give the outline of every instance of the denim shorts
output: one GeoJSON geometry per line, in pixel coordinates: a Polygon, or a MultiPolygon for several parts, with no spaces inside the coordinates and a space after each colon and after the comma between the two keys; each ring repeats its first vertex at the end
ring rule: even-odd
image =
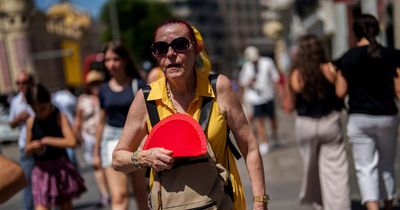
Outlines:
{"type": "Polygon", "coordinates": [[[109,125],[106,124],[104,129],[103,134],[101,145],[101,164],[103,168],[110,167],[112,163],[112,154],[114,149],[117,144],[123,128],[113,127],[109,125]]]}

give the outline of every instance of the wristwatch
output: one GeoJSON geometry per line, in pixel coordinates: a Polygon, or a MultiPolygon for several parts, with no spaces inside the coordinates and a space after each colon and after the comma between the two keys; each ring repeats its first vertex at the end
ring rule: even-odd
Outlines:
{"type": "Polygon", "coordinates": [[[256,196],[254,196],[254,202],[259,202],[268,204],[270,199],[269,200],[269,196],[267,193],[266,195],[256,196]]]}
{"type": "Polygon", "coordinates": [[[138,168],[142,168],[142,167],[139,163],[137,158],[139,151],[136,151],[132,153],[131,159],[132,163],[134,166],[134,167],[138,168]]]}

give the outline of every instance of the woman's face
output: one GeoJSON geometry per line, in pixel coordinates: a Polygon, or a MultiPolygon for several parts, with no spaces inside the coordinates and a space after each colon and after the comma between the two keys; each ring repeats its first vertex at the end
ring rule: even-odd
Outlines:
{"type": "Polygon", "coordinates": [[[126,70],[124,70],[126,63],[124,59],[123,59],[117,54],[114,51],[110,50],[106,50],[104,61],[106,69],[108,70],[111,76],[115,76],[115,74],[122,73],[126,70]]]}
{"type": "Polygon", "coordinates": [[[163,70],[165,74],[168,78],[176,78],[180,77],[185,74],[190,74],[193,72],[195,60],[197,54],[195,45],[190,41],[190,37],[189,32],[187,28],[184,24],[175,24],[170,24],[160,27],[157,31],[155,37],[154,43],[163,42],[169,44],[174,41],[177,45],[181,44],[179,42],[186,38],[189,42],[189,46],[186,52],[176,52],[170,45],[168,48],[168,52],[164,55],[159,56],[155,56],[160,66],[163,70]],[[177,40],[179,37],[181,40],[177,40]]]}

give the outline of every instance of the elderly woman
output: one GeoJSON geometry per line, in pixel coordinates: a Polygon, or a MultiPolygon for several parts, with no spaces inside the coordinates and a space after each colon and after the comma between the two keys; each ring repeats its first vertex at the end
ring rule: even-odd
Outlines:
{"type": "Polygon", "coordinates": [[[172,152],[163,148],[156,148],[145,150],[138,150],[139,145],[151,129],[149,117],[146,111],[146,100],[153,100],[155,100],[160,119],[178,113],[190,115],[197,121],[199,118],[202,101],[204,97],[212,97],[213,104],[208,128],[205,134],[216,156],[216,162],[229,169],[233,192],[233,209],[238,210],[246,209],[244,194],[234,156],[231,151],[225,152],[227,129],[231,129],[245,160],[250,177],[254,198],[254,209],[267,209],[268,198],[265,187],[262,161],[256,140],[246,119],[239,101],[232,89],[228,78],[223,75],[218,75],[215,94],[208,79],[209,71],[196,67],[199,62],[195,62],[199,57],[204,58],[201,54],[203,43],[198,41],[192,27],[184,21],[173,19],[165,22],[156,29],[152,48],[152,52],[163,71],[165,76],[151,84],[151,91],[148,98],[146,99],[141,91],[137,94],[130,108],[126,123],[113,155],[113,165],[115,169],[127,173],[134,171],[141,167],[150,167],[154,171],[158,172],[171,169],[174,163],[172,152]]]}

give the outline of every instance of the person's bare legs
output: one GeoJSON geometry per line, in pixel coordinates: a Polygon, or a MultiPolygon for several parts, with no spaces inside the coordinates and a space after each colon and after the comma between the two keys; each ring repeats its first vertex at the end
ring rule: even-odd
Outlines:
{"type": "Polygon", "coordinates": [[[143,170],[137,170],[131,174],[132,185],[136,200],[138,209],[143,210],[141,209],[146,210],[148,209],[148,205],[147,200],[148,202],[148,197],[147,182],[145,178],[145,171],[143,170]]]}
{"type": "Polygon", "coordinates": [[[265,119],[261,116],[256,116],[258,117],[254,117],[254,121],[256,125],[257,134],[257,138],[258,138],[260,144],[265,143],[269,144],[266,134],[265,123],[265,119]]]}
{"type": "Polygon", "coordinates": [[[264,117],[262,116],[258,116],[254,118],[255,125],[257,133],[257,137],[259,141],[259,151],[261,155],[263,155],[267,154],[269,150],[269,146],[268,144],[269,142],[266,134],[265,121],[264,117]]]}
{"type": "MultiPolygon", "coordinates": [[[[107,183],[105,172],[104,168],[96,168],[95,166],[94,171],[94,175],[96,183],[98,187],[99,191],[101,195],[102,202],[104,202],[103,199],[109,199],[110,197],[110,195],[107,183]]],[[[107,203],[102,203],[103,205],[107,203]]]]}
{"type": "Polygon", "coordinates": [[[384,210],[392,210],[393,208],[393,199],[391,200],[385,200],[384,203],[384,210]]]}
{"type": "Polygon", "coordinates": [[[72,202],[71,201],[68,201],[64,202],[61,204],[60,205],[60,210],[72,210],[72,202]]]}
{"type": "Polygon", "coordinates": [[[111,209],[114,210],[127,210],[129,206],[129,201],[128,184],[127,179],[128,181],[127,175],[121,172],[116,171],[111,167],[107,167],[105,170],[108,186],[110,190],[111,194],[111,209]]]}
{"type": "Polygon", "coordinates": [[[278,129],[276,117],[270,117],[269,120],[271,124],[271,128],[272,130],[271,134],[272,138],[272,141],[275,141],[270,143],[276,146],[280,145],[279,144],[278,133],[278,129]]]}
{"type": "Polygon", "coordinates": [[[51,209],[43,205],[35,205],[34,209],[37,210],[48,210],[51,209]]]}
{"type": "Polygon", "coordinates": [[[379,201],[367,201],[366,204],[367,209],[370,210],[379,210],[379,201]]]}

